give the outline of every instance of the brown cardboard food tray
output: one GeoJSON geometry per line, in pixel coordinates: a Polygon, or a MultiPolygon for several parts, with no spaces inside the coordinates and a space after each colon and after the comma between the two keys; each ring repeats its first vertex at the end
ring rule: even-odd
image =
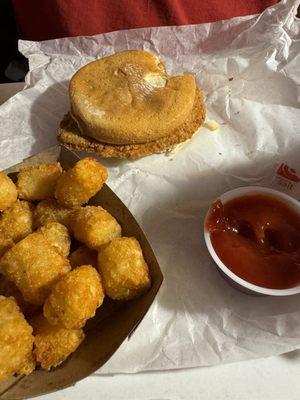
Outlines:
{"type": "MultiPolygon", "coordinates": [[[[152,283],[151,289],[144,295],[138,299],[122,303],[106,299],[103,306],[99,308],[95,317],[89,321],[85,328],[86,338],[78,349],[63,363],[51,371],[37,370],[28,376],[14,377],[0,384],[0,399],[10,400],[23,399],[52,392],[69,386],[86,377],[104,365],[126,338],[130,336],[147,312],[155,297],[163,280],[161,271],[155,256],[143,232],[127,208],[108,186],[104,185],[101,190],[88,204],[101,205],[111,213],[119,222],[122,227],[124,236],[134,236],[139,240],[147,263],[149,267],[152,283]]],[[[59,161],[65,170],[69,168],[79,159],[76,154],[60,146],[56,146],[28,159],[21,163],[4,171],[14,178],[20,166],[59,161]]]]}

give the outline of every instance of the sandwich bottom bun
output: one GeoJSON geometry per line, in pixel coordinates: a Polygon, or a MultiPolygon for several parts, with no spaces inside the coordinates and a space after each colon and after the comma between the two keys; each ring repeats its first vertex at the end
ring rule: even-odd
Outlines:
{"type": "Polygon", "coordinates": [[[105,158],[127,158],[134,159],[157,153],[165,152],[172,149],[176,145],[190,139],[202,124],[205,119],[205,107],[203,97],[201,91],[197,87],[194,104],[190,114],[183,124],[178,127],[164,137],[150,142],[137,144],[117,145],[102,143],[88,136],[81,132],[77,124],[70,113],[66,114],[60,124],[57,135],[58,141],[71,150],[84,151],[89,153],[93,153],[105,158]]]}

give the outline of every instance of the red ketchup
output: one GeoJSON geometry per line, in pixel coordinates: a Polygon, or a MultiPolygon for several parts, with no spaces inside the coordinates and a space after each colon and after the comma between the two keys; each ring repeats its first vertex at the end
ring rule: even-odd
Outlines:
{"type": "Polygon", "coordinates": [[[292,288],[300,284],[300,215],[291,206],[271,195],[259,194],[245,195],[223,204],[219,201],[215,202],[211,207],[205,228],[209,231],[212,245],[219,258],[230,270],[241,278],[248,282],[265,288],[280,289],[292,288]]]}

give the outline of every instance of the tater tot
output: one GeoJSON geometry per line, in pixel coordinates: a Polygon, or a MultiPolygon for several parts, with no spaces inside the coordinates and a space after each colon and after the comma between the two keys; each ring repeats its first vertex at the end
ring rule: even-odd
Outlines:
{"type": "Polygon", "coordinates": [[[69,260],[72,268],[75,268],[84,265],[91,265],[96,268],[97,266],[97,252],[90,249],[83,245],[81,246],[80,246],[74,251],[70,254],[69,260]]]}
{"type": "Polygon", "coordinates": [[[55,222],[49,222],[40,228],[39,232],[41,232],[46,239],[53,245],[60,254],[66,257],[69,255],[71,242],[70,236],[67,228],[63,225],[59,223],[55,222]]]}
{"type": "Polygon", "coordinates": [[[0,231],[0,258],[2,257],[7,250],[14,246],[14,244],[15,244],[11,238],[7,238],[3,233],[3,232],[0,231]]]}
{"type": "Polygon", "coordinates": [[[34,206],[26,201],[20,201],[18,200],[8,209],[3,212],[0,218],[0,232],[3,232],[5,236],[10,238],[16,243],[24,238],[28,235],[33,232],[33,216],[34,206]]]}
{"type": "Polygon", "coordinates": [[[34,224],[35,228],[39,228],[49,222],[57,222],[62,224],[68,228],[70,223],[70,219],[74,210],[70,209],[64,207],[59,205],[55,200],[49,199],[51,200],[45,200],[38,203],[35,209],[34,214],[34,224]]]}
{"type": "Polygon", "coordinates": [[[17,189],[15,185],[11,179],[6,175],[4,173],[0,172],[0,211],[3,211],[12,206],[12,204],[17,200],[18,192],[17,194],[17,189]]]}
{"type": "Polygon", "coordinates": [[[5,275],[7,279],[13,282],[21,292],[25,300],[33,304],[42,305],[50,292],[51,286],[59,280],[59,278],[70,270],[70,266],[68,260],[64,257],[60,255],[54,247],[47,240],[41,233],[36,232],[29,235],[6,252],[0,260],[0,272],[5,275]]]}
{"type": "Polygon", "coordinates": [[[55,196],[58,202],[63,206],[71,208],[87,203],[91,197],[95,195],[102,187],[107,178],[107,169],[94,159],[90,158],[84,158],[76,163],[73,167],[63,174],[58,180],[55,192],[55,196]]]}
{"type": "Polygon", "coordinates": [[[150,286],[150,279],[147,265],[144,259],[142,251],[139,242],[134,238],[123,237],[121,238],[117,238],[112,241],[99,252],[98,257],[98,266],[102,279],[104,288],[107,295],[113,299],[120,300],[129,300],[137,297],[146,291],[150,286]]]}
{"type": "Polygon", "coordinates": [[[58,180],[62,173],[62,169],[60,163],[56,162],[58,163],[44,164],[27,167],[21,169],[18,174],[17,187],[20,199],[30,200],[34,201],[47,199],[54,196],[55,187],[58,180]]]}
{"type": "Polygon", "coordinates": [[[27,317],[29,317],[35,314],[39,308],[39,306],[34,305],[25,301],[21,293],[17,288],[13,282],[7,280],[7,279],[4,275],[0,275],[0,296],[11,297],[13,297],[16,301],[19,307],[23,314],[27,317]]]}
{"type": "Polygon", "coordinates": [[[121,236],[121,228],[120,226],[114,217],[101,207],[91,206],[87,206],[80,209],[74,213],[71,228],[75,238],[91,249],[100,250],[102,246],[117,237],[121,236]]]}
{"type": "Polygon", "coordinates": [[[46,299],[43,310],[44,315],[51,324],[64,326],[69,329],[78,329],[83,327],[88,319],[94,316],[98,307],[103,303],[104,294],[100,277],[96,269],[90,265],[85,265],[77,268],[62,277],[53,287],[48,298],[46,299]]]}
{"type": "Polygon", "coordinates": [[[0,381],[8,378],[16,373],[28,375],[33,371],[35,364],[32,351],[34,339],[31,326],[27,323],[16,302],[13,297],[8,297],[0,296],[0,381]]]}
{"type": "Polygon", "coordinates": [[[39,315],[31,320],[30,322],[34,330],[34,342],[35,346],[34,353],[37,363],[40,364],[43,369],[49,369],[58,365],[64,361],[67,357],[77,349],[83,340],[85,336],[81,329],[68,329],[58,326],[54,326],[49,323],[43,315],[39,315]]]}

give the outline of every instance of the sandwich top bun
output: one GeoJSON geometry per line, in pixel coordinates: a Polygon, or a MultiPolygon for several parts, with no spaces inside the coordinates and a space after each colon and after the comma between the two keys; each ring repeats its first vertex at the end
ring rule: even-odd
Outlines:
{"type": "Polygon", "coordinates": [[[122,145],[131,145],[152,142],[158,140],[175,131],[189,119],[194,106],[196,95],[196,85],[194,76],[190,75],[174,76],[168,76],[165,71],[164,66],[156,56],[146,51],[135,50],[121,52],[90,63],[78,70],[72,78],[70,84],[69,91],[71,107],[71,116],[76,121],[81,132],[85,135],[105,144],[122,145]]]}

